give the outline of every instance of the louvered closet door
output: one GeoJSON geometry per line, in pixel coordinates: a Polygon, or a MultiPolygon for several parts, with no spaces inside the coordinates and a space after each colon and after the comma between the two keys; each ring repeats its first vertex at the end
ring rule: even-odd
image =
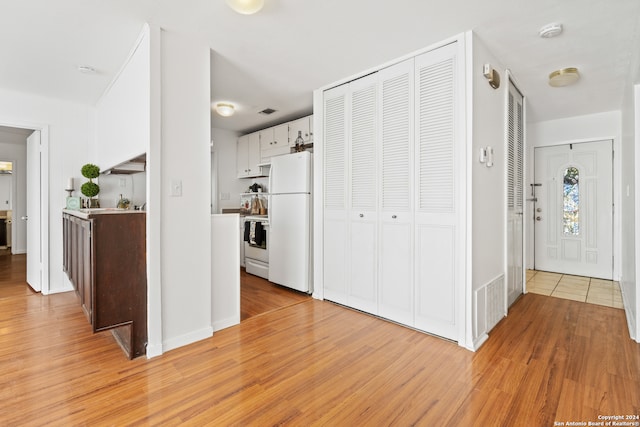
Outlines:
{"type": "Polygon", "coordinates": [[[507,277],[507,298],[509,307],[522,294],[523,284],[523,166],[524,147],[523,124],[524,120],[523,113],[523,97],[509,80],[508,97],[507,162],[507,277]]]}
{"type": "Polygon", "coordinates": [[[324,217],[323,252],[324,262],[323,270],[324,280],[323,289],[325,298],[342,304],[348,304],[347,297],[347,238],[348,233],[347,212],[347,175],[349,123],[347,119],[348,109],[348,95],[349,85],[346,84],[324,92],[324,217]]]}
{"type": "Polygon", "coordinates": [[[463,251],[459,236],[458,201],[461,189],[460,169],[465,142],[461,137],[458,107],[464,105],[464,99],[458,99],[459,72],[456,54],[457,46],[452,44],[415,58],[416,109],[415,160],[416,173],[415,248],[415,328],[458,341],[457,304],[459,288],[464,277],[464,260],[460,255],[463,251]]]}
{"type": "Polygon", "coordinates": [[[380,191],[379,288],[379,312],[380,316],[408,325],[413,325],[413,305],[414,297],[413,270],[413,202],[413,99],[414,87],[413,83],[414,61],[412,59],[379,71],[379,96],[381,103],[379,119],[379,136],[381,152],[379,169],[381,172],[380,191]]]}
{"type": "Polygon", "coordinates": [[[350,83],[350,116],[351,120],[349,152],[350,176],[348,193],[350,226],[348,243],[349,265],[348,305],[357,309],[376,314],[378,313],[377,302],[377,264],[376,260],[377,250],[377,169],[377,136],[376,132],[377,106],[377,74],[372,74],[350,83]]]}

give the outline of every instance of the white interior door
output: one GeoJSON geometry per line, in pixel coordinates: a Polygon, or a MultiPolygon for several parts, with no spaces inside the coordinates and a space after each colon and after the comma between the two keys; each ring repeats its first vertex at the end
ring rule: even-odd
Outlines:
{"type": "Polygon", "coordinates": [[[523,160],[524,147],[523,126],[524,121],[523,112],[523,97],[510,80],[509,82],[508,103],[508,136],[507,140],[508,150],[507,166],[508,170],[507,185],[508,189],[507,196],[507,301],[509,307],[522,294],[523,288],[523,160]]]}
{"type": "Polygon", "coordinates": [[[41,291],[42,281],[41,273],[42,271],[42,257],[40,240],[41,232],[40,224],[41,220],[40,204],[41,196],[41,178],[40,180],[41,168],[40,131],[34,131],[27,139],[27,216],[22,218],[27,221],[27,283],[36,291],[41,291]]]}
{"type": "Polygon", "coordinates": [[[612,141],[604,141],[535,148],[535,182],[542,185],[536,187],[535,222],[535,268],[539,270],[594,277],[611,280],[613,263],[612,252],[613,213],[612,196],[613,192],[612,179],[612,141]]]}

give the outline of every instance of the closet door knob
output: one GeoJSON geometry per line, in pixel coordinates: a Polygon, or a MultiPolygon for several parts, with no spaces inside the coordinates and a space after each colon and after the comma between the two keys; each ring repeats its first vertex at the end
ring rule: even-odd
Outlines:
{"type": "Polygon", "coordinates": [[[359,213],[359,217],[361,217],[361,218],[365,216],[361,213],[360,215],[359,213]]]}
{"type": "Polygon", "coordinates": [[[392,219],[396,219],[397,217],[397,215],[392,215],[392,219]]]}

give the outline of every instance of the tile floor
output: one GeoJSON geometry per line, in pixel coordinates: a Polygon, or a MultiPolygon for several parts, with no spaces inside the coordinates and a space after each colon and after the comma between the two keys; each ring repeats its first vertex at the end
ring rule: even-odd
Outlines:
{"type": "Polygon", "coordinates": [[[548,272],[531,270],[527,270],[527,292],[528,292],[600,305],[622,309],[623,305],[621,293],[618,282],[593,278],[560,274],[548,272]]]}

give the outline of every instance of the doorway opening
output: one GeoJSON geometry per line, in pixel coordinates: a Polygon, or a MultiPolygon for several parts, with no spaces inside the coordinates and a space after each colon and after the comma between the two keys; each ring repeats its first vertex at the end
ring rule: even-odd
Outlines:
{"type": "Polygon", "coordinates": [[[24,275],[33,291],[49,294],[48,261],[49,257],[48,240],[48,171],[48,127],[44,125],[29,126],[0,123],[0,159],[8,159],[12,162],[11,181],[11,196],[7,204],[0,190],[0,218],[4,210],[2,205],[11,206],[10,233],[10,251],[7,255],[24,257],[27,261],[9,264],[2,269],[13,269],[24,264],[25,270],[24,275]]]}

